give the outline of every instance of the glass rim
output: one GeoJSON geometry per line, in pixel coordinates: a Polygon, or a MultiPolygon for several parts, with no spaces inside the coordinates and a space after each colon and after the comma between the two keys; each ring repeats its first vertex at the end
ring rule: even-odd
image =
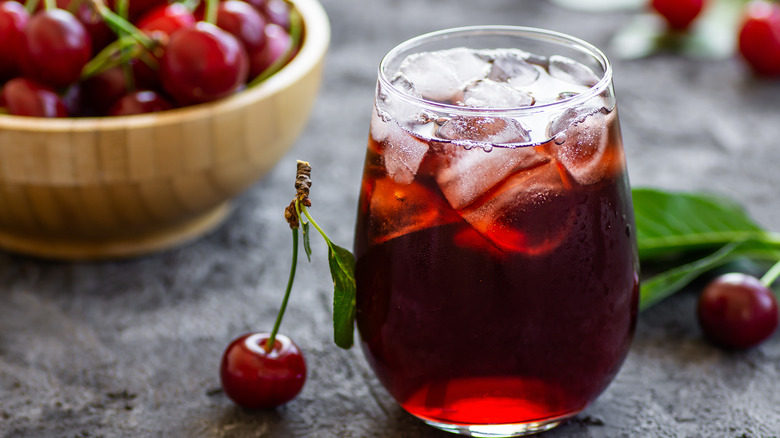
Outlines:
{"type": "Polygon", "coordinates": [[[612,83],[612,66],[606,55],[594,45],[582,39],[560,32],[533,27],[505,25],[477,25],[472,26],[449,28],[423,34],[404,41],[392,48],[381,60],[378,69],[378,79],[382,90],[388,90],[396,96],[415,106],[439,112],[446,112],[464,115],[507,114],[536,113],[557,108],[572,106],[583,103],[603,93],[612,83]],[[404,51],[421,45],[428,41],[441,40],[456,36],[456,35],[502,35],[518,37],[528,37],[566,45],[592,57],[603,67],[604,72],[599,81],[586,91],[569,98],[537,105],[505,108],[480,108],[460,106],[433,101],[411,95],[393,85],[386,74],[387,65],[404,51]]]}

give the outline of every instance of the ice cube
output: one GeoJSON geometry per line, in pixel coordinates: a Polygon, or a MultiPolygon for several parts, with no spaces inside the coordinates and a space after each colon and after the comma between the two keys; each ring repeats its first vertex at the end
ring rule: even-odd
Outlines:
{"type": "Polygon", "coordinates": [[[484,116],[467,117],[463,116],[456,116],[444,122],[435,132],[438,137],[449,140],[460,140],[498,145],[502,144],[523,143],[528,141],[530,133],[515,119],[484,116]]]}
{"type": "Polygon", "coordinates": [[[409,184],[413,181],[419,167],[428,149],[428,144],[402,128],[394,122],[390,121],[388,126],[383,158],[387,174],[395,181],[401,184],[409,184]]]}
{"type": "Polygon", "coordinates": [[[525,60],[528,55],[524,52],[516,50],[501,50],[495,52],[494,57],[488,79],[499,82],[507,82],[515,86],[527,85],[537,80],[540,74],[539,70],[525,60]]]}
{"type": "Polygon", "coordinates": [[[370,211],[368,229],[370,239],[376,243],[381,242],[413,232],[435,226],[461,221],[460,216],[450,208],[442,198],[440,194],[420,184],[402,185],[390,178],[381,178],[375,181],[369,196],[369,207],[370,211]]]}
{"type": "Polygon", "coordinates": [[[541,166],[550,161],[550,157],[530,147],[505,148],[497,147],[488,152],[481,148],[463,149],[454,144],[442,145],[443,151],[437,151],[440,155],[444,153],[449,154],[439,167],[436,179],[449,204],[456,210],[462,209],[482,197],[511,174],[541,166]]]}
{"type": "Polygon", "coordinates": [[[608,112],[604,109],[595,109],[568,110],[558,119],[551,124],[550,131],[556,133],[554,139],[550,144],[548,149],[553,156],[566,170],[569,175],[580,184],[587,185],[600,181],[604,176],[612,174],[622,168],[623,158],[619,143],[619,134],[615,111],[608,112]]]}
{"type": "Polygon", "coordinates": [[[554,55],[549,58],[549,73],[552,77],[569,83],[591,87],[597,84],[600,79],[590,68],[580,63],[569,58],[557,55],[554,55]]]}
{"type": "Polygon", "coordinates": [[[482,197],[458,213],[478,232],[501,249],[535,255],[549,253],[564,242],[574,227],[577,213],[576,208],[569,202],[561,175],[554,163],[549,163],[513,174],[492,189],[489,196],[482,197]]]}
{"type": "Polygon", "coordinates": [[[401,91],[410,96],[418,98],[422,97],[421,93],[416,89],[414,85],[408,77],[402,73],[398,72],[390,81],[393,86],[397,89],[401,91]]]}
{"type": "Polygon", "coordinates": [[[460,99],[464,85],[486,76],[490,68],[490,64],[482,58],[478,57],[474,51],[464,48],[456,48],[448,50],[432,52],[425,52],[413,54],[404,59],[399,67],[399,73],[403,74],[420,93],[423,98],[444,103],[451,103],[460,99]]]}
{"type": "Polygon", "coordinates": [[[478,80],[470,84],[465,88],[463,96],[463,102],[466,106],[480,108],[515,108],[519,107],[530,106],[534,104],[534,99],[529,93],[491,80],[486,79],[484,80],[478,80]]]}

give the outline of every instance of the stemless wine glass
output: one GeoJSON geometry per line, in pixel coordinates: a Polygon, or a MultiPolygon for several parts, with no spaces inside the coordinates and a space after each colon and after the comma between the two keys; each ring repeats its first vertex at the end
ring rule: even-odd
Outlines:
{"type": "Polygon", "coordinates": [[[632,206],[608,60],[597,48],[581,40],[555,32],[523,27],[481,26],[439,31],[406,41],[389,52],[381,62],[357,218],[355,252],[357,259],[357,322],[366,358],[383,385],[404,409],[437,428],[472,436],[515,436],[546,430],[581,411],[608,386],[625,358],[635,326],[638,301],[638,267],[632,206]]]}

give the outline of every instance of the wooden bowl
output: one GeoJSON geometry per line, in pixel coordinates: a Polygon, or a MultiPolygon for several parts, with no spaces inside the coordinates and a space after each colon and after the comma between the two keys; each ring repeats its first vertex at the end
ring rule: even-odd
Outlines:
{"type": "Polygon", "coordinates": [[[149,115],[97,118],[47,119],[0,115],[0,248],[47,258],[74,259],[118,258],[138,255],[170,247],[198,237],[219,224],[229,211],[230,200],[266,174],[292,145],[303,129],[320,85],[323,60],[329,43],[330,29],[326,13],[316,0],[292,0],[303,17],[305,35],[300,52],[290,63],[264,83],[217,102],[149,115]]]}

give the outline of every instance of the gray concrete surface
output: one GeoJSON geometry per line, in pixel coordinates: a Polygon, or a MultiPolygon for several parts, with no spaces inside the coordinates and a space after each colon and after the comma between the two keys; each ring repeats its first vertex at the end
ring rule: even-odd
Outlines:
{"type": "MultiPolygon", "coordinates": [[[[322,438],[337,437],[412,438],[452,436],[426,427],[396,406],[372,375],[358,349],[343,352],[330,342],[330,281],[323,246],[317,239],[313,263],[302,263],[282,330],[304,348],[311,372],[299,398],[274,412],[248,413],[232,405],[219,390],[218,362],[223,349],[235,335],[272,326],[286,281],[290,242],[281,211],[290,199],[296,159],[306,159],[314,165],[313,214],[336,242],[351,247],[354,217],[377,64],[384,52],[408,37],[446,27],[475,24],[513,24],[543,27],[575,34],[603,48],[630,12],[590,14],[562,9],[540,0],[323,0],[333,25],[332,49],[328,57],[323,89],[304,135],[273,172],[237,200],[235,212],[223,226],[193,244],[141,259],[107,263],[54,263],[0,253],[0,437],[225,437],[322,438]]],[[[616,86],[632,183],[690,190],[705,189],[736,197],[765,225],[780,231],[780,171],[780,82],[756,81],[738,60],[702,61],[663,56],[637,61],[614,61],[616,86]]],[[[777,437],[780,433],[780,333],[754,350],[737,353],[717,349],[703,339],[694,318],[695,293],[686,291],[641,314],[628,360],[613,384],[594,404],[572,421],[542,436],[547,438],[698,437],[777,437]]]]}

